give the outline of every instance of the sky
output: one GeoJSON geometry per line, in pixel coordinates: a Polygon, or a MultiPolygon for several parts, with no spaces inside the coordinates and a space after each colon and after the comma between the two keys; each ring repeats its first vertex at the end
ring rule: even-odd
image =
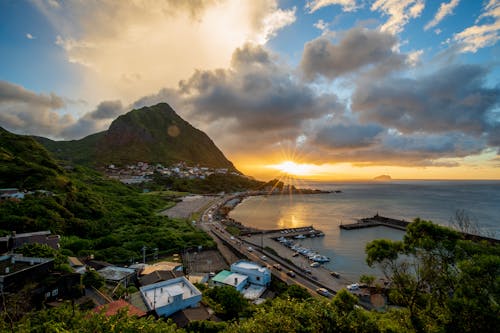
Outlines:
{"type": "Polygon", "coordinates": [[[396,179],[500,179],[500,47],[500,0],[318,0],[296,1],[227,0],[157,1],[0,0],[0,126],[15,133],[43,136],[58,140],[78,139],[106,129],[116,117],[135,108],[167,102],[188,122],[206,132],[240,171],[260,179],[268,179],[284,173],[303,178],[326,180],[348,180],[371,179],[384,173],[396,179]]]}

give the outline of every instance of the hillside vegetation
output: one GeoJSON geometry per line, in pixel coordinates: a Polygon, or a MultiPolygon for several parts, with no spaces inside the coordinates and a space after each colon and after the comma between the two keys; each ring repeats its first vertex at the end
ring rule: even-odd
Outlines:
{"type": "Polygon", "coordinates": [[[2,187],[18,187],[30,190],[37,189],[50,189],[53,195],[39,194],[28,195],[21,201],[7,200],[0,203],[0,234],[7,234],[12,231],[25,232],[47,230],[63,236],[61,244],[65,254],[82,256],[93,253],[97,259],[106,260],[116,263],[127,263],[141,256],[141,248],[146,245],[149,249],[158,248],[160,255],[170,253],[187,247],[198,246],[213,247],[213,242],[206,234],[193,227],[186,221],[157,216],[155,212],[171,204],[167,199],[152,195],[143,197],[138,189],[126,186],[117,181],[107,179],[97,172],[86,168],[77,166],[69,170],[61,169],[47,151],[31,138],[2,131],[2,156],[1,171],[2,187]]]}

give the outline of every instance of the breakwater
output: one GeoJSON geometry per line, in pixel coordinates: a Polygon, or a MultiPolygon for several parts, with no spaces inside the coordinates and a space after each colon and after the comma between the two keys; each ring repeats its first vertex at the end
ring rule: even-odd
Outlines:
{"type": "MultiPolygon", "coordinates": [[[[383,226],[404,231],[411,222],[386,217],[376,214],[375,216],[358,220],[358,222],[349,224],[340,224],[339,227],[345,230],[349,230],[365,228],[383,226]]],[[[460,232],[466,240],[479,241],[486,241],[493,244],[499,244],[500,240],[484,236],[471,234],[470,233],[460,232]]]]}

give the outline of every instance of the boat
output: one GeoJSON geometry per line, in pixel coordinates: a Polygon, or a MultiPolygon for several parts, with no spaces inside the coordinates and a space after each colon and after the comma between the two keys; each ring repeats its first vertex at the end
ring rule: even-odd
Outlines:
{"type": "Polygon", "coordinates": [[[328,262],[331,260],[327,257],[322,255],[316,255],[314,256],[313,256],[311,260],[315,261],[316,262],[322,263],[323,262],[328,262]]]}
{"type": "Polygon", "coordinates": [[[306,237],[302,234],[298,234],[300,235],[297,235],[293,238],[298,239],[305,239],[306,237]]]}

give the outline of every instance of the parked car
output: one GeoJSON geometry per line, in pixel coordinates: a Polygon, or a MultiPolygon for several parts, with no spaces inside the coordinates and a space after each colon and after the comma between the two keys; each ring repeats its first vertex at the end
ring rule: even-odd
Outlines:
{"type": "Polygon", "coordinates": [[[286,273],[286,274],[291,277],[295,277],[297,275],[291,270],[286,273]]]}
{"type": "Polygon", "coordinates": [[[254,251],[252,250],[254,249],[250,246],[246,249],[250,252],[254,251]]]}
{"type": "Polygon", "coordinates": [[[267,261],[267,256],[263,255],[262,257],[261,255],[261,259],[264,261],[267,261]]]}
{"type": "Polygon", "coordinates": [[[282,269],[281,265],[277,263],[278,264],[274,264],[273,267],[278,270],[281,271],[282,269]]]}
{"type": "Polygon", "coordinates": [[[351,291],[358,290],[360,289],[360,287],[358,283],[354,283],[349,285],[348,284],[347,289],[351,291]]]}

